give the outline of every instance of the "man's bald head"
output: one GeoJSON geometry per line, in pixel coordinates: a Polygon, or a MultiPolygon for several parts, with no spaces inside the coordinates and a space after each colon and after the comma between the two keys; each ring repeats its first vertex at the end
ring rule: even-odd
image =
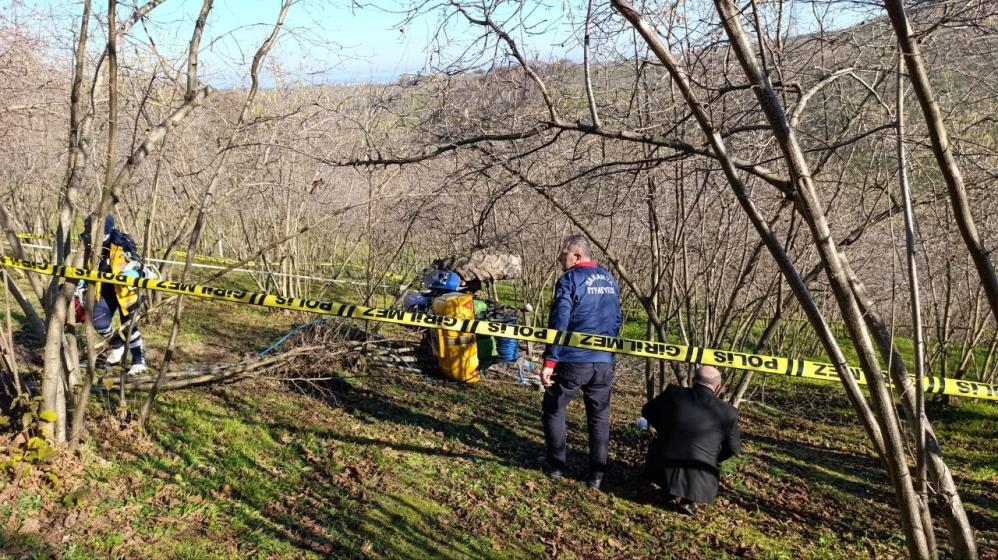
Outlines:
{"type": "Polygon", "coordinates": [[[694,384],[699,384],[707,387],[716,392],[722,383],[722,376],[719,370],[712,366],[702,366],[695,369],[693,380],[694,384]]]}

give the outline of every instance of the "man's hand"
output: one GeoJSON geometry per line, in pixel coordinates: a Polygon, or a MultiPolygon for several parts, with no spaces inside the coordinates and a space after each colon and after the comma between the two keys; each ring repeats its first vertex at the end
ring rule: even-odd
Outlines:
{"type": "Polygon", "coordinates": [[[542,385],[546,388],[551,387],[554,383],[554,369],[551,367],[544,367],[541,372],[540,376],[542,385]]]}

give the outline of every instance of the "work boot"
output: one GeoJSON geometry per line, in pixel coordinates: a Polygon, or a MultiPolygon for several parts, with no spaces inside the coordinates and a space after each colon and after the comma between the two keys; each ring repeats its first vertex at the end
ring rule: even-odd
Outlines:
{"type": "Polygon", "coordinates": [[[123,357],[126,347],[122,346],[117,348],[112,348],[108,353],[104,360],[106,364],[111,365],[115,365],[120,364],[123,357]]]}
{"type": "Polygon", "coordinates": [[[604,472],[593,472],[590,477],[588,484],[589,487],[596,490],[600,490],[603,482],[604,476],[604,472]]]}

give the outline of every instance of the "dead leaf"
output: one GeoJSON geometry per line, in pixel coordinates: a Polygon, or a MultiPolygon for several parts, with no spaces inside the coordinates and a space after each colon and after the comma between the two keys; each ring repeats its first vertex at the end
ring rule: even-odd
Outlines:
{"type": "Polygon", "coordinates": [[[22,533],[38,533],[41,526],[41,521],[37,518],[31,517],[26,519],[22,524],[19,531],[22,533]]]}

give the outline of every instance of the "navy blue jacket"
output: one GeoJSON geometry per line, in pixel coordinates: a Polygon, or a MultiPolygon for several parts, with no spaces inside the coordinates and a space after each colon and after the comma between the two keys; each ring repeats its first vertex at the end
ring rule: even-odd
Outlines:
{"type": "MultiPolygon", "coordinates": [[[[113,218],[110,214],[105,217],[101,255],[98,268],[99,272],[106,272],[110,271],[110,266],[109,257],[111,244],[115,244],[119,246],[127,253],[137,253],[137,249],[133,240],[127,235],[116,229],[113,218]]],[[[91,226],[91,220],[89,216],[84,220],[84,230],[81,237],[86,245],[90,245],[89,233],[91,226]]]]}
{"type": "MultiPolygon", "coordinates": [[[[622,320],[619,298],[619,286],[613,275],[593,261],[580,263],[563,273],[556,286],[547,327],[561,331],[572,331],[607,336],[617,336],[622,320]]],[[[614,363],[613,354],[608,352],[555,345],[550,345],[544,353],[545,365],[550,366],[557,362],[576,363],[591,362],[614,363]]]]}

